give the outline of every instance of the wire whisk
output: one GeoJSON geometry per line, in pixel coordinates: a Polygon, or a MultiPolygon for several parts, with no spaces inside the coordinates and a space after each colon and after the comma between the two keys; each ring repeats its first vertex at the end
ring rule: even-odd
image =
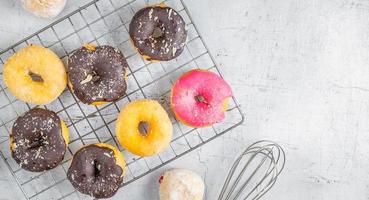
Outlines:
{"type": "Polygon", "coordinates": [[[264,195],[272,188],[285,165],[285,151],[277,144],[270,141],[262,140],[251,145],[237,158],[229,172],[220,194],[218,200],[255,200],[259,199],[264,195]]]}

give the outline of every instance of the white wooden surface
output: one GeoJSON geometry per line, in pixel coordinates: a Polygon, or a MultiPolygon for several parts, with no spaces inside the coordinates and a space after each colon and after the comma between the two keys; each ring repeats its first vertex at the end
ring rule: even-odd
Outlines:
{"type": "MultiPolygon", "coordinates": [[[[270,139],[279,143],[285,148],[287,155],[287,167],[275,186],[264,199],[287,200],[329,200],[334,199],[345,200],[349,199],[362,200],[369,199],[369,160],[367,154],[369,148],[369,0],[314,0],[310,1],[298,0],[234,0],[230,1],[216,0],[186,0],[193,17],[226,78],[232,86],[236,96],[239,100],[246,115],[245,123],[233,131],[166,167],[183,167],[195,170],[204,177],[207,185],[206,199],[215,200],[227,171],[238,152],[253,142],[263,139],[270,139]]],[[[0,5],[0,48],[4,48],[50,23],[50,21],[38,19],[25,12],[12,0],[1,0],[0,5]]],[[[138,181],[121,190],[115,199],[145,200],[158,200],[158,178],[163,169],[157,172],[138,181]]],[[[22,199],[11,177],[7,174],[5,165],[0,163],[0,199],[22,199]]],[[[69,0],[66,12],[73,10],[89,0],[69,0]]]]}

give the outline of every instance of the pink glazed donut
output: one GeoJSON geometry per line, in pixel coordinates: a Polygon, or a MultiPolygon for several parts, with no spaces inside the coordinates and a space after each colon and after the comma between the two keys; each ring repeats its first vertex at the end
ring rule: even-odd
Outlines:
{"type": "Polygon", "coordinates": [[[209,71],[196,69],[188,72],[183,75],[177,80],[172,89],[171,100],[172,108],[177,118],[178,119],[185,124],[192,127],[202,127],[209,126],[215,123],[221,122],[225,117],[225,112],[228,106],[228,99],[233,95],[230,86],[218,75],[209,71]]]}

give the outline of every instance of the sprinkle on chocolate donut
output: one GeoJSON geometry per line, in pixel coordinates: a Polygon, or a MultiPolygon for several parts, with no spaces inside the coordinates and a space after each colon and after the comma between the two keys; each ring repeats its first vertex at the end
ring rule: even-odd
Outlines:
{"type": "Polygon", "coordinates": [[[12,129],[12,133],[10,136],[10,144],[12,156],[21,167],[27,170],[35,172],[39,172],[54,168],[63,160],[67,145],[62,132],[63,131],[62,122],[55,112],[39,108],[36,108],[29,111],[22,116],[19,117],[15,122],[12,129]]]}
{"type": "Polygon", "coordinates": [[[148,60],[155,60],[166,61],[174,59],[182,53],[187,37],[187,32],[185,28],[185,22],[179,14],[174,9],[161,5],[147,7],[140,10],[135,14],[130,24],[129,33],[134,45],[143,57],[148,60]]]}
{"type": "Polygon", "coordinates": [[[123,181],[123,173],[124,171],[117,161],[116,158],[116,154],[113,149],[112,149],[107,146],[102,146],[99,144],[94,144],[92,145],[86,146],[77,151],[73,158],[73,160],[67,174],[68,179],[77,190],[82,193],[87,194],[96,198],[108,198],[114,195],[120,187],[123,181]]]}
{"type": "Polygon", "coordinates": [[[111,102],[118,99],[124,95],[127,87],[126,82],[126,76],[128,65],[122,53],[116,48],[109,46],[99,46],[87,45],[77,50],[69,57],[68,64],[68,69],[69,85],[75,94],[83,103],[90,104],[98,102],[111,102]]]}

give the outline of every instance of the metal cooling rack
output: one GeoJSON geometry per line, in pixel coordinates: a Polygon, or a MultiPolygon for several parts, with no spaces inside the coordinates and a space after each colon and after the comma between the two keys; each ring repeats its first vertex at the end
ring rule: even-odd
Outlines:
{"type": "MultiPolygon", "coordinates": [[[[72,156],[83,145],[99,142],[109,143],[120,148],[126,159],[128,169],[124,181],[124,186],[146,175],[172,161],[212,140],[241,124],[244,118],[240,109],[234,97],[230,103],[225,121],[208,128],[195,129],[183,125],[175,119],[171,110],[169,98],[171,86],[179,76],[189,70],[199,68],[210,70],[221,75],[210,53],[191,18],[183,0],[166,0],[165,3],[179,12],[186,22],[188,30],[188,40],[184,51],[177,59],[167,62],[147,62],[138,55],[130,42],[128,31],[129,23],[135,12],[149,3],[143,0],[95,0],[1,52],[0,53],[0,68],[2,74],[2,67],[7,58],[20,49],[30,44],[38,44],[50,48],[60,56],[64,63],[69,55],[83,44],[92,43],[99,45],[105,44],[117,47],[123,52],[129,64],[128,87],[127,94],[116,102],[100,106],[89,106],[81,103],[67,88],[59,98],[50,104],[42,107],[55,111],[65,120],[70,131],[70,143],[64,161],[56,168],[47,172],[33,173],[22,170],[11,157],[9,148],[8,139],[9,132],[16,118],[28,110],[37,106],[19,101],[9,93],[1,78],[0,85],[0,155],[5,161],[26,199],[88,199],[90,198],[75,191],[75,190],[66,178],[66,172],[69,167],[72,156]],[[172,121],[174,129],[173,139],[168,149],[158,155],[146,158],[137,157],[124,150],[118,144],[114,133],[115,121],[120,110],[127,102],[142,98],[149,98],[158,100],[167,111],[172,121]]],[[[159,3],[163,1],[149,1],[150,4],[159,3]]]]}

